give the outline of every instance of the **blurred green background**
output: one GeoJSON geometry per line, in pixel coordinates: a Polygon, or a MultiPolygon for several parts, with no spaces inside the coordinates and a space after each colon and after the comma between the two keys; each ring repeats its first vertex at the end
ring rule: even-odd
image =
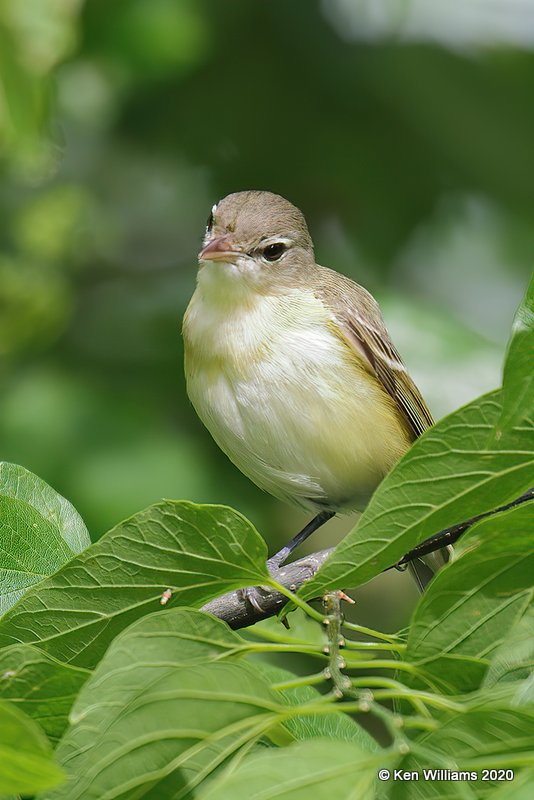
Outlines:
{"type": "MultiPolygon", "coordinates": [[[[246,514],[275,547],[303,524],[304,517],[261,493],[233,468],[200,425],[186,397],[182,369],[181,317],[194,287],[197,253],[211,204],[229,192],[253,187],[279,192],[301,207],[309,222],[319,261],[349,274],[376,294],[396,343],[437,418],[497,385],[512,316],[526,285],[534,254],[534,5],[533,0],[453,3],[400,0],[256,0],[0,0],[0,301],[1,459],[21,463],[47,480],[77,506],[95,538],[119,520],[163,496],[229,504],[246,514]]],[[[310,546],[327,546],[351,525],[343,519],[326,527],[310,546]]],[[[384,586],[378,580],[373,602],[379,603],[384,586]]],[[[388,585],[405,579],[394,574],[388,585]]]]}

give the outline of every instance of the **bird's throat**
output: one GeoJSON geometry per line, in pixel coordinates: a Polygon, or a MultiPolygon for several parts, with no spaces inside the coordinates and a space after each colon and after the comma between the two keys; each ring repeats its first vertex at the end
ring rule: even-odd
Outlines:
{"type": "Polygon", "coordinates": [[[202,298],[202,302],[210,309],[223,309],[227,312],[243,307],[249,307],[255,303],[259,294],[254,284],[235,262],[207,262],[201,266],[198,273],[197,294],[202,298]]]}

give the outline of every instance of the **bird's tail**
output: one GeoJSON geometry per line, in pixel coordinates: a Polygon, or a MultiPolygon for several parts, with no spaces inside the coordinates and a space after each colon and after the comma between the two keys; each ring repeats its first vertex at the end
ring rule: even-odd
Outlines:
{"type": "Polygon", "coordinates": [[[421,593],[423,593],[426,587],[437,571],[445,564],[449,561],[452,555],[452,547],[448,546],[441,549],[415,559],[409,562],[409,570],[418,586],[421,593]]]}

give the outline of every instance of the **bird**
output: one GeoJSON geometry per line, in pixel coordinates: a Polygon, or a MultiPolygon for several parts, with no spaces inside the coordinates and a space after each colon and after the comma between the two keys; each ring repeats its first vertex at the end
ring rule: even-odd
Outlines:
{"type": "MultiPolygon", "coordinates": [[[[296,547],[334,515],[362,510],[381,481],[418,437],[433,424],[433,417],[391,340],[376,300],[367,290],[344,275],[316,263],[313,244],[303,212],[286,199],[269,191],[249,190],[229,194],[212,207],[198,259],[197,285],[183,319],[184,359],[187,392],[196,413],[223,452],[245,476],[271,495],[314,515],[310,522],[267,562],[271,572],[279,569],[296,547]]],[[[421,591],[434,572],[418,562],[412,569],[421,591]]]]}

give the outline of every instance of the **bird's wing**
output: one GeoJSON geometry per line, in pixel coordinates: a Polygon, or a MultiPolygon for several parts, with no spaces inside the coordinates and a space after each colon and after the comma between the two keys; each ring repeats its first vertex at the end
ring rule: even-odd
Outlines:
{"type": "Polygon", "coordinates": [[[367,363],[370,370],[380,382],[394,401],[414,440],[433,424],[433,418],[419,391],[407,371],[398,352],[392,343],[382,318],[378,304],[367,291],[349,279],[325,269],[331,275],[335,275],[335,284],[342,278],[342,286],[337,285],[333,292],[330,279],[315,291],[326,300],[332,310],[345,340],[367,363]]]}
{"type": "Polygon", "coordinates": [[[353,313],[344,320],[343,327],[350,342],[357,346],[359,351],[364,353],[376,376],[393,399],[412,432],[414,440],[433,424],[432,416],[415,384],[409,375],[396,349],[392,343],[385,328],[379,328],[363,316],[353,313]]]}

